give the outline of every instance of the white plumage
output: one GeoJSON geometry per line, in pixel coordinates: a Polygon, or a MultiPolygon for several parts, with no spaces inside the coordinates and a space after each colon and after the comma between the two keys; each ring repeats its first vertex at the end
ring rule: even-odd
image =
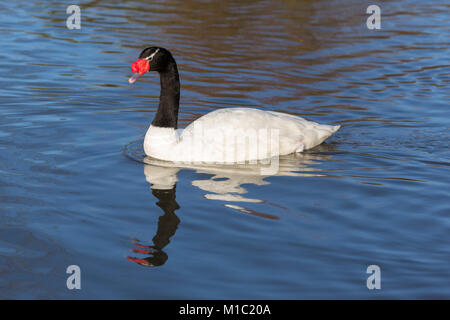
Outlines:
{"type": "Polygon", "coordinates": [[[148,156],[158,159],[170,161],[214,163],[236,163],[266,159],[280,155],[284,155],[312,148],[321,143],[339,129],[340,126],[323,125],[295,116],[282,113],[248,108],[226,108],[211,112],[199,118],[183,130],[152,126],[147,131],[144,142],[144,151],[148,156]]]}

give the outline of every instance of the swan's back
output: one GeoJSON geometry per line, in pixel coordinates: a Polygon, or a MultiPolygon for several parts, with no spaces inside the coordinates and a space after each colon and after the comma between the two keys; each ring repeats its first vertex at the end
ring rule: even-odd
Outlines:
{"type": "Polygon", "coordinates": [[[210,161],[233,162],[268,158],[275,155],[283,155],[302,151],[313,147],[321,143],[339,129],[339,126],[322,125],[296,116],[277,112],[246,108],[227,108],[213,111],[201,117],[192,123],[182,132],[176,152],[179,153],[179,157],[187,158],[181,154],[189,149],[192,154],[192,144],[197,144],[197,148],[201,148],[202,156],[197,152],[193,153],[199,161],[210,161]],[[271,150],[277,144],[275,154],[271,150]]]}

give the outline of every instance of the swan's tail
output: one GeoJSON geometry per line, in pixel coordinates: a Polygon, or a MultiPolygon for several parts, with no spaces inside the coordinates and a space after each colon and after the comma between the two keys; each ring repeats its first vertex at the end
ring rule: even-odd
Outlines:
{"type": "Polygon", "coordinates": [[[319,138],[322,142],[323,141],[339,130],[339,128],[342,126],[338,125],[334,126],[330,125],[320,125],[319,128],[320,129],[319,134],[319,138]]]}
{"type": "Polygon", "coordinates": [[[307,134],[304,136],[306,136],[305,145],[306,149],[308,149],[320,144],[328,138],[337,131],[339,130],[340,126],[340,125],[333,126],[331,125],[325,125],[319,124],[312,130],[311,135],[307,134]]]}
{"type": "Polygon", "coordinates": [[[332,128],[332,134],[336,132],[340,129],[341,125],[337,125],[335,126],[331,126],[332,128]]]}

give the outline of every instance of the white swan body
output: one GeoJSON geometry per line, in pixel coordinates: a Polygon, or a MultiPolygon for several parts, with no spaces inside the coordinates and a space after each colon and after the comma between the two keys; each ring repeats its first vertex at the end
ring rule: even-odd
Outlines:
{"type": "Polygon", "coordinates": [[[149,47],[142,51],[138,60],[130,67],[135,74],[129,79],[129,84],[133,83],[143,74],[149,71],[156,71],[160,73],[161,90],[159,106],[152,123],[146,134],[144,142],[144,150],[147,156],[157,159],[176,162],[231,163],[239,163],[267,159],[280,155],[284,155],[309,149],[321,143],[339,129],[340,126],[323,125],[295,116],[277,112],[246,108],[232,108],[220,109],[209,113],[199,118],[183,130],[176,130],[177,126],[180,92],[180,84],[177,66],[174,58],[168,50],[160,47],[149,47]]]}
{"type": "Polygon", "coordinates": [[[154,158],[169,161],[216,163],[235,163],[265,159],[280,155],[284,155],[312,148],[320,144],[338,130],[340,126],[323,125],[295,116],[282,113],[248,108],[226,108],[211,112],[199,118],[183,130],[153,126],[149,127],[144,140],[144,150],[146,155],[154,158]]]}

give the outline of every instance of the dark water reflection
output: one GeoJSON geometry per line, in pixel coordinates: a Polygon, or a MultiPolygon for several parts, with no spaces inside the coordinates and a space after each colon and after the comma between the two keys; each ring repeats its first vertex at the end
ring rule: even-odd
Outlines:
{"type": "Polygon", "coordinates": [[[55,1],[6,2],[1,4],[0,89],[0,298],[423,298],[449,298],[449,198],[448,194],[450,45],[447,4],[415,1],[382,1],[382,30],[366,29],[366,2],[357,1],[185,1],[81,1],[82,30],[66,29],[66,3],[55,1]],[[262,176],[247,168],[178,168],[145,161],[139,144],[158,104],[159,82],[155,75],[145,76],[131,88],[127,83],[131,64],[145,45],[158,45],[171,49],[179,65],[182,89],[179,123],[182,127],[213,109],[238,106],[253,107],[299,115],[318,122],[343,125],[339,132],[323,145],[302,154],[281,158],[279,175],[262,176]],[[375,263],[382,269],[382,290],[376,292],[366,289],[366,268],[375,263]],[[71,291],[66,289],[66,268],[73,263],[82,269],[82,291],[71,291]]]}
{"type": "Polygon", "coordinates": [[[167,254],[162,249],[169,244],[171,238],[175,233],[180,222],[180,220],[174,211],[180,208],[179,207],[175,200],[176,192],[176,185],[169,189],[152,189],[152,193],[158,200],[157,205],[163,210],[164,214],[158,218],[158,228],[156,234],[152,239],[153,245],[144,245],[136,241],[135,245],[136,247],[132,252],[146,255],[149,257],[144,258],[128,257],[128,260],[132,261],[144,266],[161,266],[166,262],[168,258],[167,254]]]}

